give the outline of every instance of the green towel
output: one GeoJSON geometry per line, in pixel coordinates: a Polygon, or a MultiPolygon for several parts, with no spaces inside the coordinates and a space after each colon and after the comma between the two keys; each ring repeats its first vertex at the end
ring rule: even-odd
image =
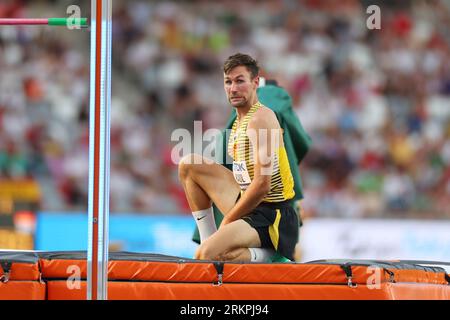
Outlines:
{"type": "Polygon", "coordinates": [[[292,262],[292,261],[278,253],[277,251],[272,257],[271,256],[270,262],[275,263],[287,263],[292,262]]]}

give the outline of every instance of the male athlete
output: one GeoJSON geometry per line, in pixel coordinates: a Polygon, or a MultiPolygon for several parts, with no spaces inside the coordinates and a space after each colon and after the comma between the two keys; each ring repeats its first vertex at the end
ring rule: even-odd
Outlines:
{"type": "Polygon", "coordinates": [[[250,56],[238,53],[228,58],[224,64],[224,86],[229,102],[235,109],[237,114],[228,143],[228,154],[233,158],[233,170],[231,171],[211,160],[195,154],[191,154],[183,158],[179,165],[179,176],[199,230],[201,243],[195,254],[196,259],[232,261],[244,261],[267,262],[275,254],[293,260],[294,249],[298,238],[298,217],[290,202],[295,195],[292,176],[280,126],[274,112],[260,103],[256,91],[259,85],[259,68],[256,61],[250,56]],[[212,203],[223,213],[224,217],[217,232],[213,214],[212,203]]]}

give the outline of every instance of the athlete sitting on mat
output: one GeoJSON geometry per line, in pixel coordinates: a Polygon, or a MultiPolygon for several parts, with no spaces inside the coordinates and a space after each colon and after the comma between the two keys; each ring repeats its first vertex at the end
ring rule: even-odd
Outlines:
{"type": "Polygon", "coordinates": [[[273,111],[258,102],[256,91],[259,85],[259,68],[256,61],[250,56],[238,53],[228,58],[224,64],[224,87],[229,101],[236,110],[238,116],[233,125],[228,145],[228,154],[233,158],[233,172],[209,159],[193,153],[182,158],[179,165],[179,175],[200,233],[201,243],[194,258],[210,260],[268,262],[275,256],[281,256],[293,260],[294,249],[298,238],[298,217],[290,202],[294,196],[293,181],[279,123],[273,111]],[[213,214],[212,201],[225,216],[217,231],[213,214]]]}

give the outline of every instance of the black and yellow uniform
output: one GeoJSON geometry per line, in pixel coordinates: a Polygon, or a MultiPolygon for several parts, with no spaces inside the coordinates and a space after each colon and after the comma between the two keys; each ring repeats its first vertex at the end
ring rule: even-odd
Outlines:
{"type": "MultiPolygon", "coordinates": [[[[270,190],[259,205],[251,212],[242,219],[251,225],[258,232],[261,242],[262,248],[272,248],[285,257],[292,260],[294,251],[298,238],[298,217],[290,202],[295,195],[293,178],[291,172],[289,163],[284,145],[280,146],[274,155],[270,190]]],[[[259,102],[251,107],[249,111],[239,123],[237,118],[233,123],[231,133],[228,144],[228,153],[233,160],[233,174],[243,193],[247,189],[254,177],[254,160],[253,147],[248,135],[247,129],[248,125],[256,111],[263,106],[259,102]]],[[[269,130],[261,137],[268,138],[272,136],[269,130]]]]}
{"type": "MultiPolygon", "coordinates": [[[[228,153],[233,160],[233,173],[237,182],[240,186],[242,191],[246,190],[254,176],[254,158],[253,149],[249,138],[247,134],[247,127],[255,112],[263,105],[259,102],[254,105],[240,122],[238,127],[238,118],[233,123],[228,146],[228,153]]],[[[270,190],[263,200],[265,202],[280,202],[294,198],[295,193],[293,188],[294,184],[286,151],[283,145],[278,148],[274,155],[273,171],[272,176],[270,190]]],[[[269,129],[261,136],[264,138],[271,138],[272,135],[269,129]]]]}

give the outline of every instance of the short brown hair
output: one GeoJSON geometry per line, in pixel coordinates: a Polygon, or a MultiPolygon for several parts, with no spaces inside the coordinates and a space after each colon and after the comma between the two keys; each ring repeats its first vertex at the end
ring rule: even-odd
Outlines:
{"type": "Polygon", "coordinates": [[[223,69],[224,73],[227,74],[234,68],[240,66],[245,66],[248,71],[250,72],[252,80],[253,79],[259,74],[259,67],[257,61],[247,54],[237,53],[227,58],[228,59],[224,62],[223,69]]]}

